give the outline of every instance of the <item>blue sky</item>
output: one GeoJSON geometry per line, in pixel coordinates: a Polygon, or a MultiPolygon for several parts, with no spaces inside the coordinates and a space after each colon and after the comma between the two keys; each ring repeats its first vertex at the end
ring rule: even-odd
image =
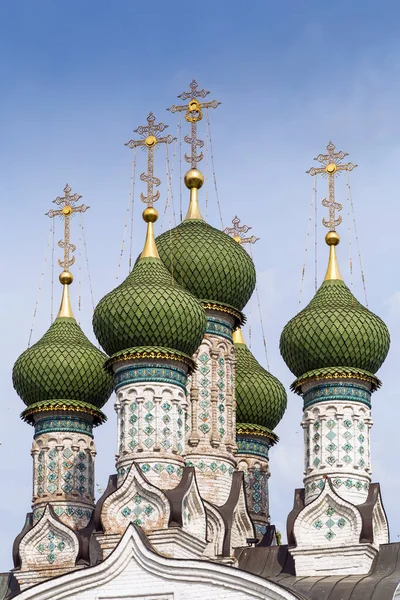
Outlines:
{"type": "MultiPolygon", "coordinates": [[[[1,292],[2,336],[0,370],[2,418],[0,422],[0,467],[2,487],[0,502],[0,570],[11,568],[11,545],[30,507],[32,428],[18,420],[23,406],[10,385],[12,364],[27,344],[50,225],[45,215],[67,181],[91,208],[84,217],[95,302],[115,285],[130,182],[132,152],[123,146],[151,110],[176,135],[177,117],[165,111],[194,78],[223,104],[210,115],[217,182],[225,227],[236,214],[261,238],[253,249],[272,372],[288,387],[293,378],[280,357],[278,347],[281,328],[297,311],[312,184],[305,172],[330,139],[358,165],[351,180],[370,308],[384,318],[392,333],[392,349],[380,373],[384,388],[373,396],[372,479],[381,483],[393,541],[400,537],[398,463],[398,365],[400,358],[400,286],[398,278],[399,225],[398,174],[400,159],[400,79],[399,4],[394,1],[338,1],[333,5],[308,1],[199,2],[80,1],[56,2],[17,0],[0,4],[0,94],[1,292]]],[[[291,508],[294,488],[302,485],[301,399],[289,394],[289,408],[277,431],[282,441],[271,451],[271,515],[281,531],[291,508]]],[[[116,430],[111,399],[106,410],[110,421],[96,432],[98,485],[103,488],[113,467],[116,430]]],[[[78,249],[74,286],[71,291],[78,316],[87,335],[92,337],[90,293],[82,259],[82,311],[78,312],[78,249]]],[[[51,266],[48,258],[33,338],[40,338],[50,323],[51,266]]],[[[252,327],[253,351],[261,362],[265,360],[255,300],[246,308],[252,327]]],[[[327,260],[321,206],[318,210],[318,274],[321,281],[327,260]]],[[[137,183],[134,230],[134,256],[140,250],[144,237],[137,183]]],[[[349,283],[346,209],[338,258],[344,275],[349,283]]],[[[303,306],[313,295],[313,252],[311,243],[303,293],[303,306]]],[[[217,205],[209,166],[209,222],[219,227],[217,205]]],[[[157,157],[156,173],[163,179],[159,208],[162,213],[166,197],[165,162],[161,151],[157,157]]],[[[354,290],[360,301],[364,298],[359,269],[355,268],[354,290]]],[[[175,207],[179,204],[178,158],[173,172],[175,207]]],[[[338,201],[346,202],[344,177],[337,184],[338,201]]],[[[73,241],[79,246],[78,220],[72,230],[73,241]]],[[[318,199],[323,198],[325,181],[318,181],[318,199]]],[[[127,273],[127,253],[123,254],[122,275],[127,273]]],[[[139,154],[138,174],[144,169],[143,155],[139,154]]],[[[55,304],[61,292],[55,287],[55,304]]],[[[59,222],[55,240],[61,235],[59,222]]]]}

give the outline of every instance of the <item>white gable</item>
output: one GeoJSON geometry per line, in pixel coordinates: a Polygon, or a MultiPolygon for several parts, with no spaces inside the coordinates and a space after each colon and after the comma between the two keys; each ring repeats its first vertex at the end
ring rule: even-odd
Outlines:
{"type": "Polygon", "coordinates": [[[170,559],[157,555],[146,547],[134,526],[130,525],[117,547],[104,562],[94,567],[80,570],[45,582],[22,592],[14,600],[196,600],[295,600],[296,596],[274,584],[235,568],[217,564],[202,560],[186,560],[170,559]]]}

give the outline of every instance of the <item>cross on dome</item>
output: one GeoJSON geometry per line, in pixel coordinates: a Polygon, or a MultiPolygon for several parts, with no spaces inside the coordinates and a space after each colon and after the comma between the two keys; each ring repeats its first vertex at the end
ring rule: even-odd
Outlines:
{"type": "Polygon", "coordinates": [[[336,219],[336,211],[342,210],[342,205],[335,201],[335,175],[337,175],[342,171],[351,171],[358,166],[352,163],[343,164],[342,160],[349,154],[342,151],[335,152],[336,146],[330,141],[327,146],[327,154],[320,154],[314,159],[323,165],[322,167],[312,167],[306,172],[313,176],[320,174],[328,178],[328,199],[324,198],[321,203],[329,209],[329,220],[323,219],[322,221],[325,227],[329,228],[329,231],[335,231],[336,227],[342,222],[342,218],[339,214],[336,219]]]}
{"type": "Polygon", "coordinates": [[[202,148],[205,142],[197,138],[197,122],[203,119],[203,115],[202,108],[217,108],[220,102],[216,100],[205,102],[199,102],[197,98],[205,98],[210,92],[204,89],[198,90],[198,83],[193,79],[191,83],[189,92],[183,92],[176,97],[190,101],[186,104],[182,105],[173,105],[167,109],[171,113],[186,111],[185,118],[191,125],[191,136],[186,135],[184,141],[191,145],[191,152],[190,156],[185,153],[185,160],[191,164],[191,168],[195,169],[198,162],[202,160],[204,156],[201,151],[197,156],[197,148],[202,148]]]}
{"type": "Polygon", "coordinates": [[[242,244],[250,243],[253,244],[260,239],[253,235],[245,238],[245,234],[252,228],[251,226],[243,225],[240,226],[240,220],[236,215],[232,221],[233,227],[230,228],[228,227],[224,229],[224,233],[231,236],[237,243],[242,244]]]}
{"type": "Polygon", "coordinates": [[[141,147],[143,151],[147,149],[147,159],[148,163],[147,173],[140,174],[140,179],[147,183],[147,195],[141,194],[141,200],[150,207],[159,199],[160,194],[158,190],[154,195],[154,186],[158,187],[162,183],[160,179],[154,176],[154,151],[159,143],[171,144],[176,138],[171,135],[160,137],[160,134],[169,126],[162,123],[155,124],[155,117],[151,111],[147,118],[148,126],[140,126],[133,131],[143,137],[139,140],[130,140],[124,144],[130,148],[141,147]]]}

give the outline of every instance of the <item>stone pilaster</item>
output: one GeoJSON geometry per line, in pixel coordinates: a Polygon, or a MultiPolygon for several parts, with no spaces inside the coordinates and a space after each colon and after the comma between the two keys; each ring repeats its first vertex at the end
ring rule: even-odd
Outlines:
{"type": "Polygon", "coordinates": [[[206,309],[207,317],[207,327],[205,337],[194,357],[197,367],[191,378],[188,386],[190,398],[187,423],[187,453],[186,464],[196,468],[196,476],[202,498],[220,506],[226,502],[231,488],[232,475],[236,465],[234,454],[236,447],[236,406],[234,382],[235,378],[235,353],[232,336],[235,321],[231,314],[220,311],[206,309]]]}
{"type": "Polygon", "coordinates": [[[305,444],[305,460],[304,483],[306,505],[314,500],[321,492],[324,486],[323,476],[328,475],[337,494],[347,501],[357,505],[366,501],[371,480],[370,431],[372,425],[371,412],[371,386],[370,382],[353,379],[338,379],[334,381],[315,381],[303,385],[304,412],[302,422],[305,444]]]}
{"type": "Polygon", "coordinates": [[[114,383],[117,397],[115,406],[118,420],[118,436],[116,462],[118,477],[118,485],[122,484],[133,462],[139,466],[142,472],[152,484],[162,489],[171,489],[179,483],[184,465],[185,441],[185,425],[187,405],[186,390],[188,368],[185,364],[167,360],[151,363],[147,360],[133,360],[114,364],[114,383]]]}
{"type": "Polygon", "coordinates": [[[266,527],[270,524],[268,480],[270,476],[269,460],[268,455],[270,444],[265,440],[261,440],[255,436],[237,436],[237,453],[236,457],[238,462],[237,468],[244,472],[247,506],[251,518],[255,526],[257,537],[261,538],[266,531],[266,527]]]}
{"type": "Polygon", "coordinates": [[[78,530],[84,528],[88,523],[94,509],[94,461],[96,453],[92,432],[92,420],[90,416],[65,414],[56,413],[39,413],[34,416],[35,434],[31,453],[33,458],[33,496],[32,503],[34,524],[42,517],[45,511],[46,504],[50,503],[59,519],[73,529],[78,530]]]}

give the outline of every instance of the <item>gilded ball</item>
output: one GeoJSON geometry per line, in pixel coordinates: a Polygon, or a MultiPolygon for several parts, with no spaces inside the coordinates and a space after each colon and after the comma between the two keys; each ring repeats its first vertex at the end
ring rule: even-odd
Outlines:
{"type": "Polygon", "coordinates": [[[326,244],[329,246],[336,246],[340,243],[340,238],[339,234],[335,231],[330,231],[326,234],[325,238],[326,244]]]}
{"type": "Polygon", "coordinates": [[[199,170],[195,169],[190,169],[185,175],[184,180],[186,187],[189,189],[195,188],[200,189],[202,186],[204,182],[204,176],[199,170]]]}
{"type": "Polygon", "coordinates": [[[158,218],[158,214],[157,210],[153,207],[149,207],[144,210],[142,214],[143,218],[146,223],[152,223],[156,222],[158,218]]]}
{"type": "Polygon", "coordinates": [[[73,278],[72,274],[68,271],[63,271],[59,276],[59,280],[61,284],[65,285],[69,285],[72,283],[73,279],[73,278]]]}

